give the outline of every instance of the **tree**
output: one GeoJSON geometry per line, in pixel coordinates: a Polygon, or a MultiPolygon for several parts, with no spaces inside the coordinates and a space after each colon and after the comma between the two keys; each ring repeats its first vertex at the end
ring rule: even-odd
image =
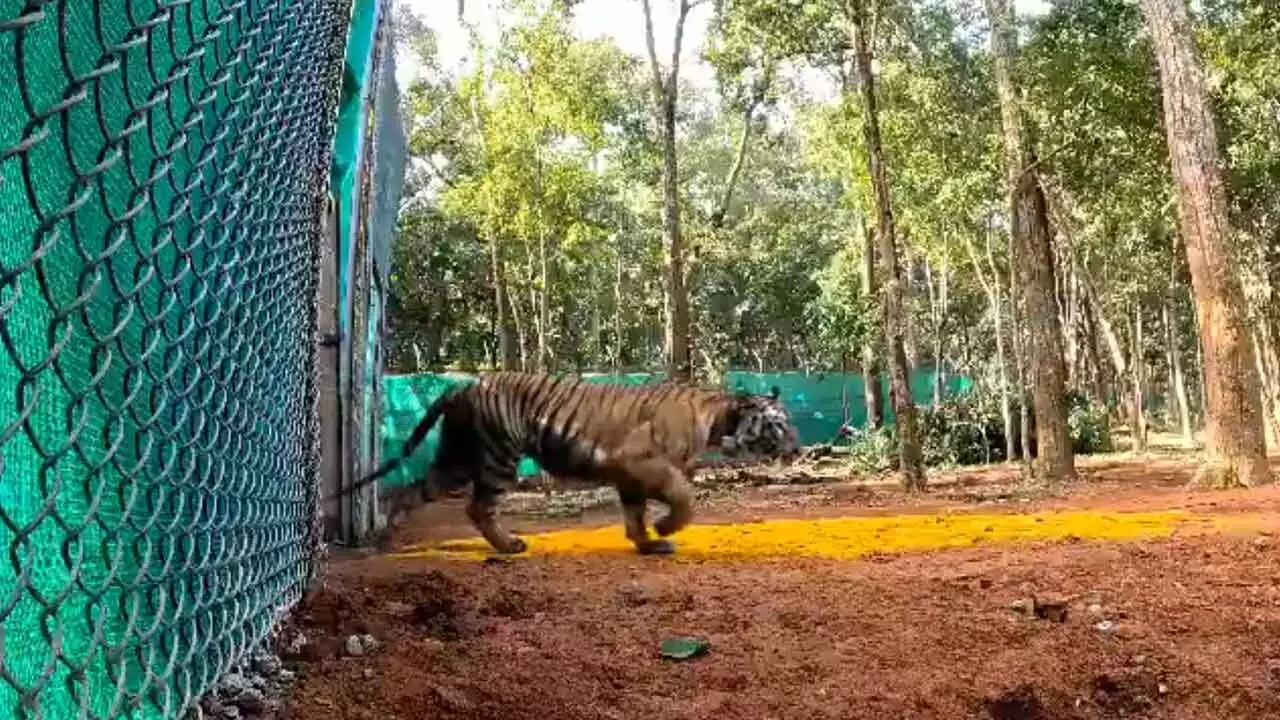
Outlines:
{"type": "Polygon", "coordinates": [[[1206,433],[1208,460],[1196,477],[1198,484],[1217,487],[1263,485],[1273,480],[1266,457],[1259,381],[1249,331],[1244,294],[1235,268],[1232,232],[1221,171],[1216,123],[1210,108],[1204,66],[1197,49],[1185,0],[1142,0],[1142,6],[1153,41],[1163,88],[1163,103],[1169,160],[1176,182],[1178,214],[1196,299],[1196,309],[1204,351],[1204,370],[1207,399],[1206,433]]]}
{"type": "Polygon", "coordinates": [[[645,23],[646,41],[652,73],[652,93],[662,144],[663,163],[662,186],[663,243],[665,268],[664,279],[664,349],[668,376],[688,380],[692,374],[690,359],[690,316],[688,290],[685,285],[685,250],[681,233],[681,224],[677,146],[677,116],[680,58],[686,19],[692,6],[690,0],[680,0],[673,48],[669,69],[664,72],[657,55],[650,0],[642,0],[645,23]]]}
{"type": "Polygon", "coordinates": [[[910,372],[904,347],[906,320],[899,264],[895,222],[887,169],[880,130],[872,62],[869,16],[865,2],[855,0],[847,10],[850,14],[846,19],[852,36],[855,70],[862,99],[864,140],[876,211],[876,248],[879,255],[881,289],[886,355],[889,363],[892,405],[894,409],[899,448],[899,466],[905,490],[924,490],[923,453],[918,419],[911,388],[910,372]]]}
{"type": "Polygon", "coordinates": [[[1074,458],[1066,412],[1066,391],[1061,328],[1056,297],[1055,259],[1052,247],[1046,199],[1039,178],[1039,172],[1025,135],[1018,84],[1016,80],[1017,44],[1012,7],[1007,0],[987,0],[997,87],[1000,98],[1009,199],[1010,231],[1015,252],[1011,262],[1016,266],[1021,292],[1022,318],[1029,331],[1027,358],[1031,376],[1036,425],[1037,455],[1033,473],[1043,481],[1058,482],[1075,478],[1074,458]]]}

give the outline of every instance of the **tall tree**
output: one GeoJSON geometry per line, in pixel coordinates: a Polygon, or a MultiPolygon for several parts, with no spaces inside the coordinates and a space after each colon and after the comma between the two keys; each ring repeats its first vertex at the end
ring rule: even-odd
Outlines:
{"type": "Polygon", "coordinates": [[[692,6],[691,0],[679,0],[672,53],[669,68],[664,71],[657,56],[651,0],[642,0],[645,23],[646,42],[652,73],[652,91],[662,144],[662,201],[664,264],[664,353],[668,376],[674,378],[689,379],[693,373],[690,358],[690,314],[688,290],[685,284],[685,249],[681,232],[677,146],[677,116],[680,58],[686,19],[692,6]]]}
{"type": "Polygon", "coordinates": [[[1215,487],[1260,485],[1272,481],[1266,454],[1259,381],[1249,332],[1244,293],[1233,260],[1233,235],[1228,217],[1226,192],[1223,183],[1216,123],[1210,107],[1204,66],[1197,47],[1185,0],[1141,0],[1154,46],[1163,89],[1163,104],[1169,160],[1175,179],[1178,215],[1194,289],[1204,357],[1204,380],[1207,398],[1206,431],[1208,460],[1197,475],[1197,483],[1215,487]]]}
{"type": "Polygon", "coordinates": [[[864,141],[876,212],[876,243],[879,259],[886,355],[889,364],[892,400],[899,446],[899,468],[904,486],[909,491],[924,490],[923,451],[918,418],[911,389],[910,372],[904,346],[906,319],[901,276],[899,271],[896,229],[887,167],[879,122],[874,74],[872,70],[871,29],[870,16],[864,0],[853,0],[846,4],[847,24],[853,43],[855,72],[862,100],[864,141]]]}
{"type": "MultiPolygon", "coordinates": [[[[868,335],[868,340],[863,344],[861,355],[867,417],[870,426],[878,429],[884,427],[884,402],[880,366],[875,346],[874,335],[868,335]]],[[[860,222],[860,234],[862,238],[862,258],[860,278],[860,286],[864,297],[869,298],[876,297],[878,292],[875,281],[876,257],[876,239],[869,231],[863,218],[860,222]]]]}
{"type": "Polygon", "coordinates": [[[1033,472],[1042,481],[1057,482],[1074,478],[1074,459],[1066,408],[1066,369],[1063,357],[1063,342],[1056,297],[1055,263],[1046,200],[1024,130],[1020,94],[1015,72],[1017,60],[1017,40],[1012,6],[1008,0],[985,0],[991,23],[991,40],[1004,134],[1004,148],[1008,182],[1010,226],[1015,252],[1011,262],[1016,266],[1021,292],[1022,319],[1027,330],[1027,355],[1036,423],[1037,455],[1033,472]]]}

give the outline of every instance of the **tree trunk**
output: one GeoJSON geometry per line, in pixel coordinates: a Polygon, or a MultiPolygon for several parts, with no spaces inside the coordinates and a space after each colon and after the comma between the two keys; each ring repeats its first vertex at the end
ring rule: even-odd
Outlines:
{"type": "Polygon", "coordinates": [[[642,0],[645,17],[646,39],[653,76],[652,87],[662,139],[663,157],[662,185],[663,193],[664,301],[664,351],[668,378],[688,381],[692,374],[690,359],[690,317],[688,291],[685,282],[685,250],[681,233],[677,155],[676,120],[678,89],[679,59],[685,23],[690,7],[690,0],[680,0],[670,69],[665,78],[656,53],[650,0],[642,0]]]}
{"type": "Polygon", "coordinates": [[[1019,405],[1019,429],[1018,456],[1024,468],[1024,472],[1029,476],[1031,472],[1031,430],[1030,415],[1031,409],[1028,402],[1027,340],[1022,322],[1025,312],[1016,263],[1015,235],[1011,232],[1008,236],[1008,267],[1010,331],[1014,361],[1016,395],[1019,405]]]}
{"type": "Polygon", "coordinates": [[[621,233],[619,233],[615,244],[616,258],[614,286],[614,309],[612,369],[615,375],[620,372],[624,362],[624,322],[625,292],[624,255],[622,244],[621,233]]]}
{"type": "Polygon", "coordinates": [[[1086,267],[1080,262],[1079,273],[1084,291],[1084,298],[1107,347],[1107,355],[1111,362],[1114,377],[1118,383],[1123,382],[1123,378],[1126,373],[1127,364],[1124,352],[1118,336],[1100,304],[1095,287],[1086,267]]]}
{"type": "Polygon", "coordinates": [[[725,182],[725,186],[718,206],[713,212],[711,218],[711,224],[713,228],[718,229],[722,228],[730,208],[734,192],[743,167],[744,167],[751,136],[754,112],[759,102],[758,97],[753,97],[747,104],[742,117],[743,127],[739,137],[736,155],[725,182]]]}
{"type": "MultiPolygon", "coordinates": [[[[1203,339],[1204,335],[1199,325],[1197,312],[1191,316],[1196,320],[1196,365],[1199,408],[1199,426],[1204,427],[1207,422],[1207,414],[1208,402],[1205,375],[1205,369],[1203,339]]],[[[1193,306],[1195,302],[1194,289],[1191,293],[1193,306]]]]}
{"type": "Polygon", "coordinates": [[[1084,325],[1084,346],[1087,362],[1092,371],[1093,395],[1101,407],[1109,408],[1111,398],[1107,371],[1099,348],[1098,337],[1101,333],[1100,326],[1091,304],[1088,300],[1086,294],[1082,292],[1081,314],[1084,325]]]}
{"type": "MultiPolygon", "coordinates": [[[[884,406],[883,389],[880,377],[880,368],[877,361],[874,337],[876,333],[870,333],[862,350],[862,370],[864,378],[865,398],[868,426],[879,429],[884,426],[884,406]]],[[[876,254],[875,240],[867,228],[864,217],[860,217],[861,232],[863,245],[861,276],[861,289],[864,297],[869,298],[877,297],[878,290],[875,280],[876,254]]]]}
{"type": "Polygon", "coordinates": [[[1280,429],[1275,422],[1275,397],[1272,392],[1263,352],[1259,331],[1256,326],[1251,332],[1251,340],[1253,347],[1257,372],[1260,380],[1261,394],[1261,402],[1264,418],[1264,437],[1267,448],[1275,448],[1280,441],[1280,429]]]}
{"type": "Polygon", "coordinates": [[[1263,326],[1257,330],[1260,336],[1260,356],[1262,360],[1261,365],[1264,369],[1260,376],[1264,390],[1273,398],[1270,411],[1270,421],[1276,428],[1278,442],[1280,442],[1280,357],[1277,353],[1271,327],[1263,326]]]}
{"type": "Polygon", "coordinates": [[[906,325],[902,286],[898,267],[895,229],[888,177],[883,150],[871,63],[870,43],[863,3],[856,3],[851,21],[857,71],[862,98],[864,139],[877,212],[876,233],[881,266],[882,297],[886,353],[888,359],[899,449],[899,467],[906,491],[921,491],[925,486],[922,446],[917,415],[910,388],[910,373],[903,344],[906,325]]]}
{"type": "Polygon", "coordinates": [[[904,322],[903,327],[903,344],[909,374],[914,375],[919,365],[919,350],[915,335],[915,330],[911,321],[914,316],[913,310],[914,302],[912,281],[915,275],[915,256],[910,245],[907,230],[901,232],[901,243],[894,243],[900,248],[903,262],[902,268],[903,276],[900,281],[904,322]]]}
{"type": "Polygon", "coordinates": [[[947,346],[947,339],[949,331],[950,291],[950,247],[944,238],[943,248],[944,252],[941,269],[941,278],[939,292],[939,312],[935,328],[936,337],[935,342],[935,406],[941,404],[944,398],[948,376],[948,367],[946,362],[947,346]]]}
{"type": "Polygon", "coordinates": [[[1187,389],[1181,355],[1181,342],[1179,337],[1174,314],[1167,298],[1163,310],[1163,319],[1166,330],[1166,340],[1171,392],[1178,416],[1179,427],[1182,438],[1189,444],[1194,437],[1187,389]]]}
{"type": "Polygon", "coordinates": [[[1166,332],[1167,364],[1169,371],[1170,394],[1177,412],[1181,437],[1189,445],[1194,439],[1190,408],[1182,360],[1181,340],[1176,323],[1176,318],[1172,303],[1172,291],[1177,285],[1178,276],[1177,267],[1178,237],[1176,232],[1173,236],[1173,245],[1170,265],[1169,288],[1164,297],[1162,317],[1166,332]]]}
{"type": "MultiPolygon", "coordinates": [[[[1060,251],[1058,266],[1063,272],[1063,327],[1065,362],[1067,373],[1066,381],[1069,388],[1077,390],[1083,387],[1083,358],[1080,327],[1079,283],[1068,257],[1064,260],[1060,251]]],[[[1069,248],[1062,252],[1071,253],[1069,248]]]]}
{"type": "Polygon", "coordinates": [[[944,253],[940,272],[936,277],[931,263],[926,260],[924,266],[926,275],[928,295],[930,306],[930,315],[933,325],[934,336],[933,341],[933,406],[938,407],[942,404],[945,387],[945,376],[943,360],[945,349],[945,340],[948,297],[948,279],[949,269],[944,238],[944,253]]]}
{"type": "Polygon", "coordinates": [[[550,367],[549,331],[550,321],[550,312],[549,297],[550,293],[549,274],[549,254],[547,234],[546,230],[540,227],[539,231],[537,308],[538,318],[536,325],[536,367],[539,372],[547,372],[550,367]]]}
{"type": "Polygon", "coordinates": [[[1155,50],[1162,80],[1164,117],[1170,163],[1176,181],[1179,221],[1195,293],[1204,351],[1204,372],[1208,403],[1205,432],[1208,461],[1195,478],[1198,484],[1216,487],[1265,484],[1273,481],[1266,455],[1259,381],[1248,331],[1247,309],[1233,258],[1233,235],[1229,225],[1216,126],[1210,107],[1205,75],[1184,0],[1141,0],[1155,50]]]}
{"type": "Polygon", "coordinates": [[[1132,401],[1134,410],[1131,431],[1133,439],[1133,451],[1145,454],[1148,448],[1147,438],[1148,434],[1148,426],[1145,408],[1145,364],[1143,350],[1143,317],[1141,301],[1136,304],[1132,328],[1132,347],[1131,351],[1132,401]]]}
{"type": "Polygon", "coordinates": [[[1067,418],[1062,337],[1057,299],[1054,260],[1046,201],[1034,163],[1026,145],[1014,68],[1017,52],[1012,7],[1007,0],[986,0],[992,24],[992,40],[997,88],[1000,101],[1010,199],[1011,232],[1016,248],[1013,264],[1017,268],[1029,341],[1026,354],[1035,407],[1037,451],[1033,474],[1043,481],[1058,482],[1075,478],[1074,457],[1067,418]]]}
{"type": "Polygon", "coordinates": [[[1017,440],[1014,431],[1008,374],[1008,361],[1005,347],[1002,316],[1001,289],[998,273],[994,258],[992,220],[988,218],[985,231],[986,259],[990,266],[991,277],[989,282],[983,271],[982,263],[972,242],[967,236],[963,236],[977,277],[987,295],[994,326],[1001,415],[1006,445],[1005,461],[1012,461],[1015,456],[1017,440]]]}
{"type": "Polygon", "coordinates": [[[496,315],[495,322],[499,350],[498,359],[503,370],[516,370],[519,366],[518,341],[514,325],[511,318],[511,311],[507,288],[505,269],[500,248],[495,236],[490,235],[488,244],[490,255],[496,315]]]}

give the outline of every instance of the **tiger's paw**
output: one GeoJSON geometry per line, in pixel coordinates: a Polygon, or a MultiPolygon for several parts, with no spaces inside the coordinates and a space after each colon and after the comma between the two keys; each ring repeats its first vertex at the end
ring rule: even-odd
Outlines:
{"type": "Polygon", "coordinates": [[[677,517],[668,515],[656,520],[653,526],[656,533],[661,537],[666,537],[673,534],[683,528],[688,523],[677,517]]]}
{"type": "Polygon", "coordinates": [[[528,542],[518,537],[512,536],[494,548],[501,554],[517,554],[524,553],[528,548],[528,542]]]}
{"type": "Polygon", "coordinates": [[[641,555],[672,555],[675,551],[675,545],[671,541],[663,539],[655,540],[651,539],[637,545],[637,552],[641,555]]]}

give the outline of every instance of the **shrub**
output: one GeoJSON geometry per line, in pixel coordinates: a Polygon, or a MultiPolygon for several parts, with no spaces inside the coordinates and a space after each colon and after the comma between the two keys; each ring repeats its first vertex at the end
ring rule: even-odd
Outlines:
{"type": "Polygon", "coordinates": [[[1089,397],[1077,392],[1069,392],[1068,397],[1068,419],[1074,452],[1083,455],[1109,452],[1113,450],[1108,409],[1103,405],[1093,402],[1089,397]]]}
{"type": "MultiPolygon", "coordinates": [[[[999,409],[983,409],[973,396],[951,396],[938,406],[920,409],[924,461],[927,467],[976,465],[1006,460],[1006,441],[999,409]]],[[[1112,451],[1108,409],[1082,394],[1073,392],[1068,397],[1068,420],[1074,452],[1083,455],[1112,451]]],[[[848,435],[850,442],[850,456],[854,467],[861,472],[874,473],[897,468],[896,429],[890,426],[880,430],[865,428],[852,430],[848,435]]],[[[1017,433],[1020,408],[1015,397],[1011,408],[1017,433]]],[[[1031,456],[1036,454],[1033,414],[1031,456]]]]}

